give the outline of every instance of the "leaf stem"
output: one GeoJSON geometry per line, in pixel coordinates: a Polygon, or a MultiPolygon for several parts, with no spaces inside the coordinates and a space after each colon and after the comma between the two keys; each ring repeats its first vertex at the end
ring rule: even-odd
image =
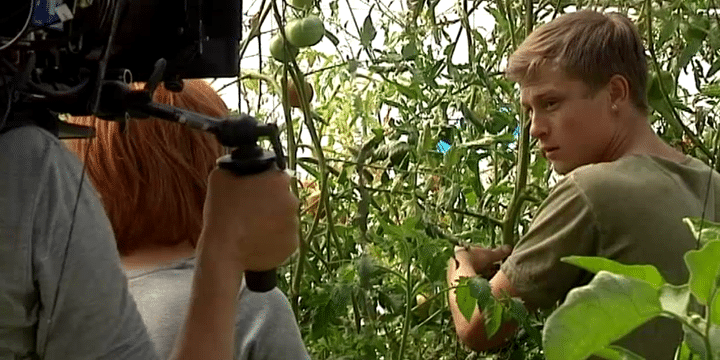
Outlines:
{"type": "MultiPolygon", "coordinates": [[[[712,326],[712,318],[713,312],[718,310],[713,308],[713,304],[717,296],[720,296],[720,287],[715,286],[711,295],[708,301],[706,315],[706,326],[705,333],[706,345],[709,356],[708,360],[713,360],[714,358],[713,350],[709,341],[710,337],[710,330],[712,326]]],[[[717,285],[718,281],[715,281],[716,286],[717,285]]]]}
{"type": "MultiPolygon", "coordinates": [[[[662,311],[661,314],[667,317],[675,319],[680,322],[693,332],[703,339],[703,340],[708,356],[705,360],[714,360],[714,357],[712,353],[712,348],[709,339],[709,337],[705,334],[693,324],[688,321],[685,317],[682,317],[670,312],[662,311]]],[[[711,323],[707,323],[707,328],[709,329],[711,323]]]]}

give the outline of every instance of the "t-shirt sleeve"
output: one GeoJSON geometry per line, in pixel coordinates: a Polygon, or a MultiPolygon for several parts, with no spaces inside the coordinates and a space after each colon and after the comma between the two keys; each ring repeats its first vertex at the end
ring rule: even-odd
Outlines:
{"type": "Polygon", "coordinates": [[[79,188],[80,164],[58,141],[52,141],[48,147],[44,175],[40,179],[33,226],[34,245],[32,259],[34,280],[38,289],[40,306],[38,320],[36,351],[44,359],[153,359],[157,357],[134,301],[128,290],[127,280],[122,271],[110,223],[87,176],[79,188]]]}
{"type": "Polygon", "coordinates": [[[275,359],[302,360],[310,359],[304,344],[293,312],[287,297],[277,288],[265,293],[257,293],[245,288],[240,292],[239,310],[236,320],[236,347],[235,358],[241,360],[271,360],[275,359]]]}
{"type": "Polygon", "coordinates": [[[590,280],[591,274],[575,266],[559,261],[563,257],[573,255],[588,256],[595,255],[597,251],[599,232],[593,210],[582,191],[570,174],[559,182],[542,205],[531,223],[528,231],[517,244],[512,253],[502,265],[501,269],[524,301],[530,306],[541,308],[550,308],[563,299],[570,289],[590,280]]]}

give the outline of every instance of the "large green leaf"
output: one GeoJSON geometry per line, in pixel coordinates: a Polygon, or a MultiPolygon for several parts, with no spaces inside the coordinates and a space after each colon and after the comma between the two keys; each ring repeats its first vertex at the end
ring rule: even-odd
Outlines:
{"type": "Polygon", "coordinates": [[[580,256],[569,256],[561,258],[561,261],[580,267],[590,272],[597,273],[602,270],[608,271],[617,274],[625,275],[636,279],[645,281],[658,290],[666,282],[657,269],[651,265],[627,265],[608,259],[602,257],[580,256]]]}
{"type": "Polygon", "coordinates": [[[701,250],[692,250],[686,253],[684,257],[690,273],[690,278],[689,283],[691,291],[701,304],[707,305],[720,281],[720,241],[711,241],[704,246],[701,250]]]}
{"type": "Polygon", "coordinates": [[[621,347],[612,345],[602,349],[594,354],[594,355],[602,357],[609,360],[645,360],[645,358],[631,351],[621,347]]]}
{"type": "Polygon", "coordinates": [[[696,218],[684,218],[683,221],[690,229],[692,233],[695,238],[700,240],[701,245],[707,244],[708,242],[713,241],[720,240],[720,223],[712,222],[708,220],[701,220],[700,218],[696,218]]]}
{"type": "Polygon", "coordinates": [[[601,270],[589,284],[570,291],[564,303],[547,319],[543,333],[543,346],[547,360],[580,360],[586,358],[624,336],[637,327],[660,314],[662,310],[657,290],[647,282],[601,270]]]}

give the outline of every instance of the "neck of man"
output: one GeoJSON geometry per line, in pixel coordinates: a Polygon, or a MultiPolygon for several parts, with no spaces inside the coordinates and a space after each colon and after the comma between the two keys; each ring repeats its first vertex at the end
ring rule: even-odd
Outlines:
{"type": "Polygon", "coordinates": [[[662,158],[676,162],[682,162],[687,158],[684,154],[668,145],[654,132],[649,123],[647,118],[636,111],[632,111],[621,120],[625,126],[620,126],[605,152],[607,161],[613,161],[625,156],[634,155],[648,155],[662,158]]]}

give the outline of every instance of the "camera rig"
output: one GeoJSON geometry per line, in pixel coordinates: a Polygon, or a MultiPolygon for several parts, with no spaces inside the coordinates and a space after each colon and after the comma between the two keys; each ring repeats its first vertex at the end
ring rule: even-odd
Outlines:
{"type": "MultiPolygon", "coordinates": [[[[93,136],[93,129],[69,124],[59,120],[56,114],[91,115],[110,121],[125,121],[130,118],[146,118],[150,116],[180,123],[213,133],[224,146],[234,148],[232,153],[218,159],[218,166],[239,175],[248,175],[266,171],[274,165],[283,170],[285,166],[277,127],[273,124],[260,124],[249,115],[219,119],[151,101],[153,93],[161,81],[170,91],[181,91],[183,78],[236,77],[239,70],[239,53],[241,0],[14,0],[0,4],[0,59],[0,133],[14,127],[33,124],[46,128],[62,138],[93,136]],[[269,138],[274,150],[268,152],[258,145],[260,138],[269,138]],[[147,85],[143,90],[132,90],[129,85],[132,81],[144,81],[147,85]]],[[[276,285],[275,270],[264,272],[246,272],[246,284],[253,291],[268,291],[276,285]]]]}

